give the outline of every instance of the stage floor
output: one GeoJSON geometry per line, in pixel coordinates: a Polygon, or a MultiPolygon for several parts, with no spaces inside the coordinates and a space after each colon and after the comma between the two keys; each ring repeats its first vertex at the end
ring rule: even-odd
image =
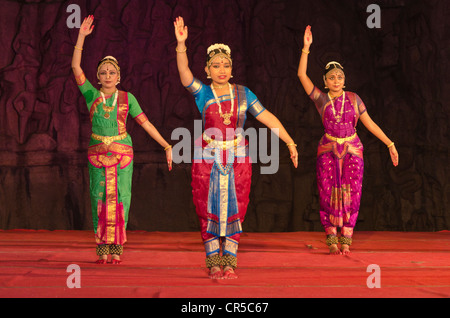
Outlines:
{"type": "Polygon", "coordinates": [[[203,246],[198,232],[179,233],[155,232],[129,232],[121,265],[97,265],[93,235],[91,231],[59,231],[9,230],[0,232],[0,297],[5,298],[119,298],[223,298],[227,299],[254,298],[440,298],[450,298],[450,231],[432,233],[402,232],[355,232],[352,252],[349,256],[329,255],[324,234],[317,232],[268,233],[243,233],[241,240],[237,273],[240,277],[235,280],[209,280],[205,267],[203,246]],[[69,288],[67,284],[69,276],[75,274],[67,267],[73,264],[78,265],[80,288],[69,288]],[[380,283],[380,288],[370,288],[367,281],[380,283]],[[378,272],[372,271],[370,266],[378,266],[378,272]],[[379,281],[371,279],[379,272],[379,281]]]}

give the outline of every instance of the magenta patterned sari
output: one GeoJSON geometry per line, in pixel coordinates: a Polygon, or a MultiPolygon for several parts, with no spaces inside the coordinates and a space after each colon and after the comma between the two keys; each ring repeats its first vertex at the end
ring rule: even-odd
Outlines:
{"type": "Polygon", "coordinates": [[[356,132],[356,126],[360,115],[366,111],[366,107],[357,94],[351,92],[347,92],[332,101],[327,94],[315,87],[309,96],[314,102],[318,111],[321,116],[325,134],[321,139],[318,147],[316,172],[320,203],[320,219],[327,235],[336,236],[339,227],[342,237],[352,238],[359,211],[364,167],[363,154],[363,146],[356,132]]]}

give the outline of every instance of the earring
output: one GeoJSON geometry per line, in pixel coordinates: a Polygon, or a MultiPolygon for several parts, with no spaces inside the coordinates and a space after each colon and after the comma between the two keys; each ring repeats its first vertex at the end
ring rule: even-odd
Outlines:
{"type": "Polygon", "coordinates": [[[207,76],[207,79],[211,79],[211,77],[209,73],[207,76]]]}
{"type": "Polygon", "coordinates": [[[326,84],[324,88],[327,89],[328,89],[327,85],[326,84]]]}
{"type": "Polygon", "coordinates": [[[231,75],[230,78],[233,78],[233,75],[231,75]]]}

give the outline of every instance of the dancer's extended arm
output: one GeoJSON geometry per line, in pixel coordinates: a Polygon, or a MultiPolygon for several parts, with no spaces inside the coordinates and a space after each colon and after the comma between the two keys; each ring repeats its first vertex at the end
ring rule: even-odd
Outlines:
{"type": "Polygon", "coordinates": [[[360,120],[367,129],[375,136],[387,146],[389,150],[392,162],[393,162],[394,166],[397,166],[399,161],[399,156],[394,144],[385,134],[382,130],[371,118],[367,112],[365,112],[360,116],[360,120]]]}
{"type": "Polygon", "coordinates": [[[277,117],[268,110],[265,110],[259,114],[256,118],[257,120],[272,130],[279,138],[285,142],[288,147],[290,154],[290,156],[295,168],[297,168],[298,164],[298,156],[297,147],[293,140],[277,117]]]}

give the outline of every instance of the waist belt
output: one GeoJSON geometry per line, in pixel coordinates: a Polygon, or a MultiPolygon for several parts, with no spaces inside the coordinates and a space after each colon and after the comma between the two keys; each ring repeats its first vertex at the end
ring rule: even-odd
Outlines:
{"type": "Polygon", "coordinates": [[[210,147],[215,148],[221,148],[224,150],[230,149],[230,148],[234,147],[236,148],[238,144],[239,144],[243,137],[241,134],[237,135],[236,139],[223,141],[215,140],[211,138],[205,134],[203,134],[203,139],[210,147]]]}
{"type": "Polygon", "coordinates": [[[121,134],[116,136],[101,136],[93,133],[91,136],[92,138],[96,140],[101,141],[106,145],[108,145],[115,141],[122,140],[126,138],[127,136],[127,132],[125,132],[121,134]]]}
{"type": "Polygon", "coordinates": [[[351,141],[357,137],[357,133],[356,132],[351,136],[342,138],[336,137],[334,137],[326,133],[325,134],[326,138],[328,138],[330,140],[337,142],[339,144],[343,144],[345,142],[351,141]]]}

